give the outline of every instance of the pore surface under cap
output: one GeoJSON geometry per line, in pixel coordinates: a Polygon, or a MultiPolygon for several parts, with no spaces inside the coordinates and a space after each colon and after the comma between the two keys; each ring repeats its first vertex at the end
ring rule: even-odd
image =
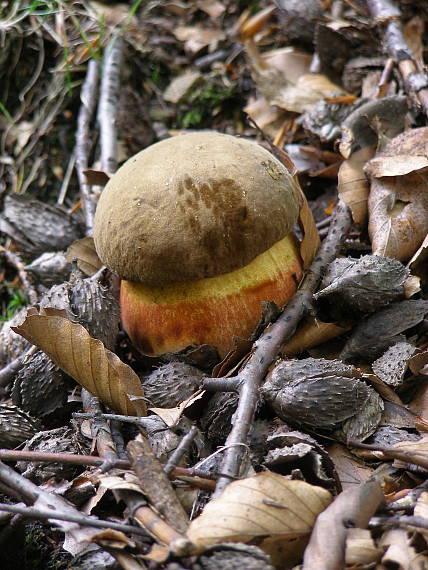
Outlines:
{"type": "Polygon", "coordinates": [[[94,223],[94,236],[97,252],[104,263],[122,278],[151,285],[161,285],[174,282],[191,281],[229,272],[244,266],[290,232],[298,214],[298,196],[293,179],[284,166],[270,153],[255,143],[240,138],[213,132],[197,132],[171,138],[152,145],[128,160],[109,181],[100,198],[94,223]]]}

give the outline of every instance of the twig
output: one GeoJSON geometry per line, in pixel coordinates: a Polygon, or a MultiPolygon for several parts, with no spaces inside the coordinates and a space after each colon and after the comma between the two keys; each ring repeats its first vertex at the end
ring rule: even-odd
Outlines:
{"type": "Polygon", "coordinates": [[[98,110],[98,121],[100,128],[101,169],[108,174],[116,172],[117,166],[117,137],[116,128],[120,83],[120,74],[123,55],[123,39],[116,35],[111,38],[106,48],[103,65],[103,75],[101,85],[100,98],[98,110]]]}
{"type": "Polygon", "coordinates": [[[400,19],[402,15],[398,7],[390,0],[367,0],[367,5],[372,16],[378,25],[384,26],[384,36],[388,55],[396,61],[400,72],[403,78],[406,91],[411,94],[415,94],[424,111],[425,115],[428,115],[428,74],[420,69],[415,59],[411,49],[408,45],[405,39],[402,26],[400,19]]]}
{"type": "Polygon", "coordinates": [[[0,251],[5,257],[8,263],[12,265],[16,270],[25,291],[31,304],[36,304],[38,301],[38,295],[35,289],[29,281],[25,267],[18,254],[15,253],[1,246],[0,251]]]}
{"type": "Polygon", "coordinates": [[[78,117],[77,126],[75,151],[76,153],[76,166],[80,189],[81,201],[85,218],[86,227],[88,234],[92,231],[94,215],[96,206],[91,193],[91,186],[87,183],[84,171],[88,168],[90,148],[90,123],[96,107],[99,72],[99,62],[93,59],[89,61],[85,80],[82,86],[81,95],[81,104],[78,117]]]}
{"type": "Polygon", "coordinates": [[[0,503],[0,511],[4,511],[24,515],[25,518],[30,518],[42,520],[60,520],[98,528],[107,528],[128,533],[132,533],[147,536],[147,531],[139,527],[119,523],[96,519],[96,518],[83,515],[75,515],[70,513],[64,514],[48,509],[40,509],[38,508],[0,503]]]}
{"type": "Polygon", "coordinates": [[[100,417],[106,420],[112,420],[127,423],[133,424],[143,428],[146,428],[150,421],[147,417],[143,417],[129,416],[119,414],[105,413],[97,414],[76,412],[72,414],[74,419],[93,419],[96,417],[100,417]]]}
{"type": "Polygon", "coordinates": [[[395,459],[409,464],[413,464],[428,469],[428,458],[425,451],[421,450],[418,454],[417,450],[407,451],[398,447],[393,447],[371,444],[366,444],[354,441],[348,441],[348,445],[360,449],[381,452],[387,459],[395,459]]]}
{"type": "Polygon", "coordinates": [[[196,426],[192,426],[189,432],[182,439],[177,447],[174,451],[169,458],[167,462],[164,466],[164,472],[169,476],[180,461],[183,456],[190,447],[198,432],[196,426]]]}
{"type": "MultiPolygon", "coordinates": [[[[235,385],[238,379],[239,385],[239,403],[233,419],[233,426],[225,444],[226,448],[216,488],[215,496],[220,495],[225,486],[239,475],[240,466],[245,450],[245,446],[252,423],[259,398],[259,390],[269,367],[278,355],[284,342],[290,338],[294,333],[299,322],[310,310],[312,305],[312,296],[316,289],[327,265],[335,259],[340,249],[342,241],[345,237],[351,225],[351,218],[349,208],[340,200],[335,209],[331,222],[328,235],[321,245],[318,252],[299,289],[284,311],[274,323],[269,326],[255,343],[253,353],[236,378],[231,378],[231,383],[235,385]]],[[[212,389],[215,385],[217,379],[212,378],[209,382],[212,389]]],[[[224,385],[224,377],[217,380],[220,385],[224,385]]]]}
{"type": "Polygon", "coordinates": [[[57,204],[62,205],[64,204],[65,199],[69,186],[71,178],[75,165],[76,159],[76,155],[74,151],[70,157],[67,166],[62,182],[60,190],[58,196],[57,200],[57,204]]]}
{"type": "Polygon", "coordinates": [[[160,463],[154,454],[147,439],[143,436],[139,436],[138,438],[128,443],[127,449],[130,455],[134,471],[139,479],[145,495],[149,501],[163,517],[168,524],[179,533],[185,533],[189,523],[187,515],[179,501],[173,489],[169,480],[160,463]]]}
{"type": "Polygon", "coordinates": [[[428,521],[425,517],[417,516],[409,516],[403,515],[398,517],[374,517],[370,520],[369,527],[373,529],[378,528],[381,526],[385,526],[399,528],[406,528],[410,526],[424,529],[428,530],[428,521]]]}

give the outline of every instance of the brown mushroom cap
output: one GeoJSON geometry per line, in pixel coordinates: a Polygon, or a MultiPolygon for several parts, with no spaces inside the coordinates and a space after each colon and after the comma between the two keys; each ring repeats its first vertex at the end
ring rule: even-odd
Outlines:
{"type": "Polygon", "coordinates": [[[282,164],[270,153],[257,144],[240,138],[214,132],[197,132],[174,137],[152,145],[129,159],[108,182],[99,201],[94,222],[94,238],[97,251],[102,261],[114,272],[124,279],[159,286],[175,282],[192,281],[229,272],[244,266],[290,232],[298,216],[299,198],[293,178],[282,164]]]}

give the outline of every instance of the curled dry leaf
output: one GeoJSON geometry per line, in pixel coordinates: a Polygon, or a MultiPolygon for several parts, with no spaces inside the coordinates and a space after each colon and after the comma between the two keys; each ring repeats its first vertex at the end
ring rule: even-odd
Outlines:
{"type": "Polygon", "coordinates": [[[383,553],[381,548],[376,547],[369,530],[356,528],[350,528],[347,533],[346,542],[345,560],[347,565],[353,566],[367,564],[371,564],[379,561],[383,553]]]}
{"type": "Polygon", "coordinates": [[[71,322],[64,316],[64,312],[50,308],[40,309],[40,314],[34,309],[29,309],[25,321],[12,329],[43,350],[53,361],[60,368],[90,392],[100,398],[102,402],[119,412],[128,415],[146,415],[146,408],[144,397],[139,378],[131,368],[125,364],[112,352],[106,349],[102,342],[91,337],[85,328],[79,324],[71,322]]]}
{"type": "Polygon", "coordinates": [[[280,50],[275,50],[262,55],[260,54],[256,45],[252,40],[246,40],[245,45],[252,68],[252,73],[258,89],[269,103],[290,111],[301,113],[308,109],[315,103],[321,99],[347,95],[343,88],[333,83],[324,75],[310,72],[311,55],[292,48],[284,48],[280,50]]]}
{"type": "Polygon", "coordinates": [[[75,259],[77,259],[77,264],[80,270],[87,275],[91,276],[97,272],[103,265],[96,252],[93,237],[88,236],[78,240],[71,244],[67,250],[66,255],[67,262],[71,262],[75,259]]]}
{"type": "Polygon", "coordinates": [[[428,182],[428,127],[406,131],[394,138],[367,165],[365,169],[371,179],[371,188],[368,202],[369,212],[369,235],[372,241],[373,253],[397,258],[404,261],[409,259],[419,248],[428,232],[428,194],[426,190],[428,182]]]}
{"type": "Polygon", "coordinates": [[[264,550],[268,549],[269,538],[281,539],[284,550],[292,549],[293,541],[286,545],[288,540],[309,536],[317,516],[331,503],[332,495],[323,488],[314,486],[302,481],[290,480],[276,473],[264,472],[248,478],[230,483],[220,497],[208,503],[201,515],[192,521],[188,530],[187,536],[196,546],[199,552],[212,545],[224,542],[249,542],[259,537],[265,539],[257,545],[264,550]]]}
{"type": "Polygon", "coordinates": [[[308,268],[311,264],[318,250],[320,243],[319,233],[315,223],[312,211],[303,192],[298,185],[301,197],[301,203],[299,213],[299,224],[301,225],[303,232],[303,238],[300,244],[300,254],[303,260],[305,268],[308,268]]]}
{"type": "Polygon", "coordinates": [[[323,322],[314,317],[310,316],[298,327],[296,332],[281,348],[281,355],[293,356],[334,338],[348,331],[351,326],[341,327],[334,323],[323,322]]]}
{"type": "Polygon", "coordinates": [[[338,176],[338,188],[339,196],[350,208],[354,221],[362,226],[365,225],[367,218],[367,203],[369,192],[369,183],[363,168],[366,163],[374,154],[374,147],[369,146],[361,149],[355,152],[346,160],[340,165],[338,176]]]}

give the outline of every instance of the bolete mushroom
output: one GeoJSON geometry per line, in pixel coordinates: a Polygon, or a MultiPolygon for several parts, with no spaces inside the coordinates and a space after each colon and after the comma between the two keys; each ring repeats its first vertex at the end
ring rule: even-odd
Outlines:
{"type": "Polygon", "coordinates": [[[134,344],[142,353],[153,356],[178,351],[190,345],[211,344],[223,357],[233,345],[233,337],[248,338],[261,317],[261,302],[270,300],[282,306],[292,296],[302,272],[301,262],[292,229],[299,212],[299,194],[293,178],[282,164],[269,152],[257,144],[241,138],[214,132],[197,132],[178,136],[154,144],[129,159],[111,178],[100,197],[94,223],[95,246],[102,261],[122,279],[120,299],[122,324],[134,344]]]}

